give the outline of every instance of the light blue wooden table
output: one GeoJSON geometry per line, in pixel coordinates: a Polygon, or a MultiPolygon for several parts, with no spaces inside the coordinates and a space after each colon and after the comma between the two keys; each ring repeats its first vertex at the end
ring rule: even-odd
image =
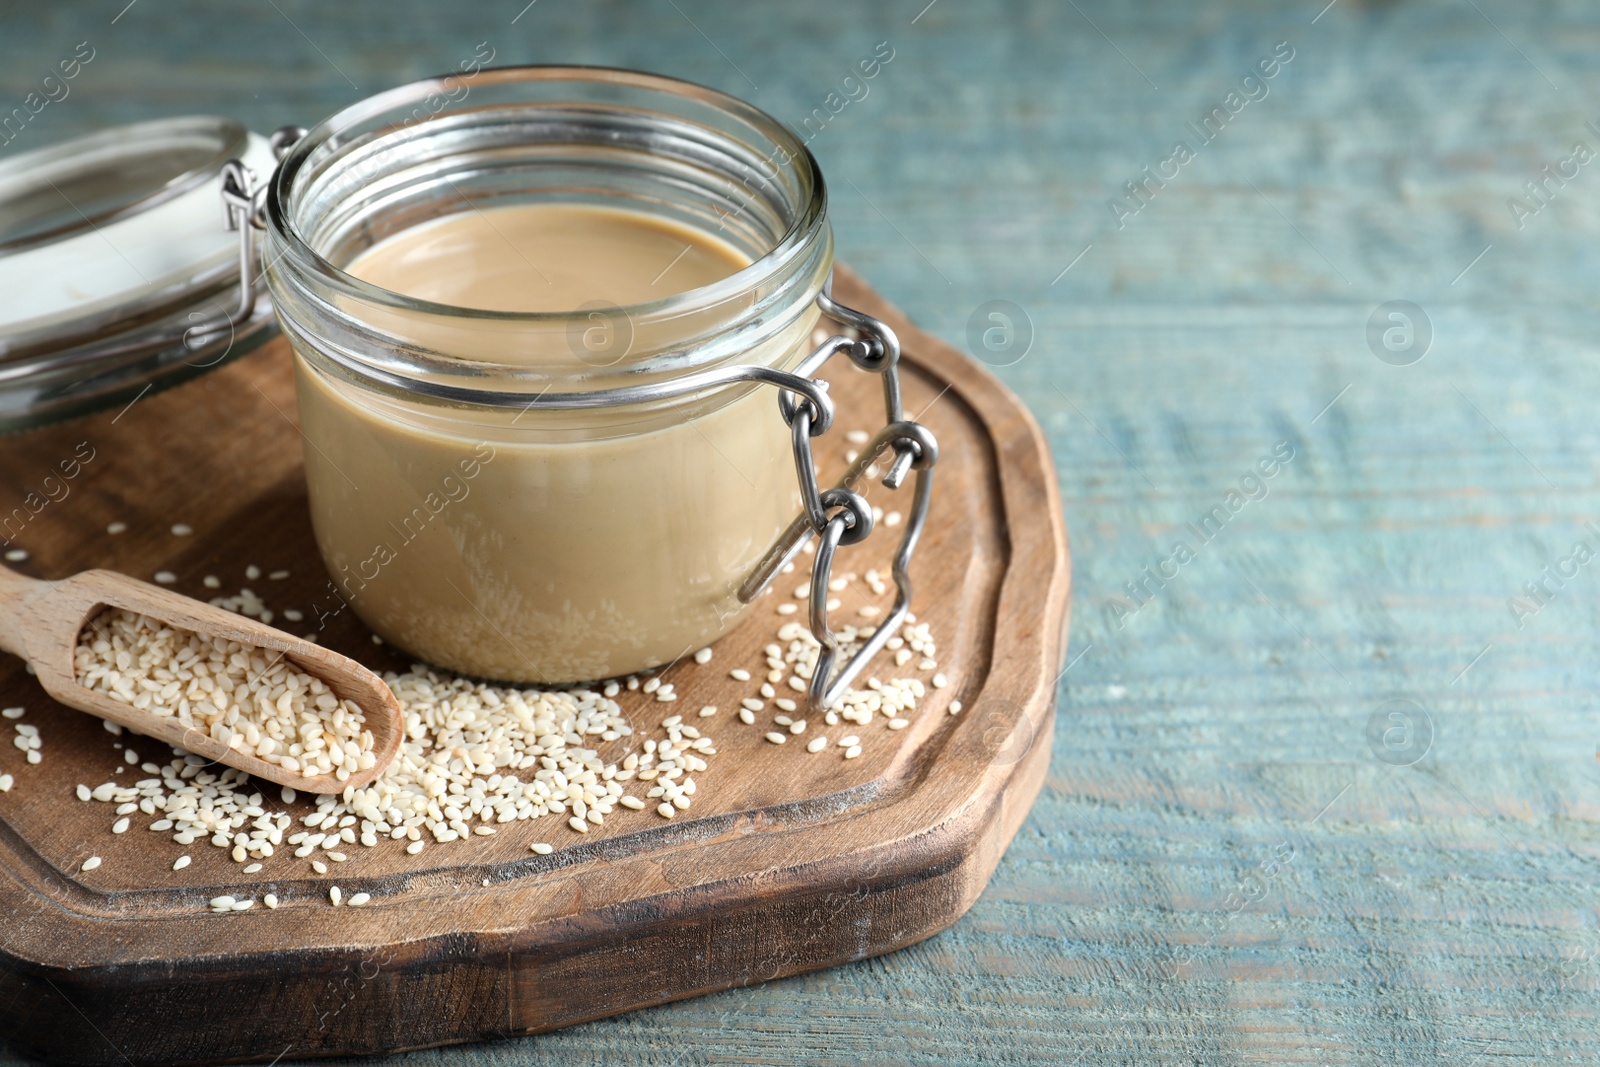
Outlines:
{"type": "Polygon", "coordinates": [[[233,115],[260,129],[313,120],[373,90],[453,66],[487,41],[499,62],[579,62],[642,67],[717,85],[798,124],[882,41],[894,58],[811,142],[829,177],[840,253],[916,319],[958,343],[985,301],[1011,300],[1032,324],[1031,348],[982,354],[1037,413],[1054,444],[1076,560],[1073,635],[1048,786],[976,908],[946,934],[882,960],[659,1008],[532,1039],[412,1054],[399,1064],[626,1063],[1451,1064],[1600,1062],[1600,701],[1595,692],[1600,651],[1600,400],[1600,163],[1577,158],[1600,151],[1600,9],[1509,1],[1230,3],[896,1],[882,5],[508,0],[504,3],[114,0],[48,4],[0,4],[0,115],[83,40],[95,50],[68,97],[43,109],[0,154],[118,121],[199,110],[233,115]]]}

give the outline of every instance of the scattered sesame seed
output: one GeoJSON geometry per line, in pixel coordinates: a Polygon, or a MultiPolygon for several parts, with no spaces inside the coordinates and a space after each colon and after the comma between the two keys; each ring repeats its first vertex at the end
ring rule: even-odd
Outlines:
{"type": "Polygon", "coordinates": [[[749,671],[741,668],[736,668],[729,672],[731,678],[738,681],[744,682],[750,680],[751,676],[749,671]]]}
{"type": "Polygon", "coordinates": [[[899,717],[890,719],[887,725],[890,730],[901,730],[909,726],[909,720],[899,717]]]}
{"type": "Polygon", "coordinates": [[[193,527],[184,523],[178,523],[171,526],[171,533],[175,536],[183,537],[193,534],[193,527]]]}
{"type": "Polygon", "coordinates": [[[286,804],[294,803],[297,795],[295,790],[292,787],[286,786],[281,787],[281,799],[286,804]]]}
{"type": "Polygon", "coordinates": [[[298,622],[304,619],[303,613],[295,609],[285,609],[283,615],[286,620],[292,622],[298,622]]]}
{"type": "Polygon", "coordinates": [[[761,700],[754,698],[744,698],[741,702],[742,706],[750,711],[755,712],[763,710],[764,704],[761,700]]]}
{"type": "Polygon", "coordinates": [[[963,706],[961,701],[957,700],[952,700],[948,709],[949,714],[954,715],[958,715],[962,710],[963,706]]]}
{"type": "Polygon", "coordinates": [[[10,774],[0,774],[0,792],[9,792],[14,783],[14,777],[10,774]]]}
{"type": "Polygon", "coordinates": [[[808,743],[806,747],[808,752],[815,753],[820,751],[828,745],[829,739],[825,736],[818,736],[808,743]]]}
{"type": "Polygon", "coordinates": [[[339,906],[342,902],[342,892],[339,887],[335,885],[330,887],[329,896],[331,903],[335,906],[339,906]]]}
{"type": "Polygon", "coordinates": [[[946,676],[942,673],[937,673],[933,679],[933,686],[937,689],[946,687],[948,683],[946,676]]]}
{"type": "Polygon", "coordinates": [[[329,872],[326,864],[319,860],[314,860],[311,864],[313,871],[320,875],[325,875],[329,872]]]}
{"type": "Polygon", "coordinates": [[[858,745],[860,740],[858,736],[853,734],[840,738],[839,745],[846,748],[858,745]]]}
{"type": "Polygon", "coordinates": [[[406,847],[405,851],[411,855],[416,855],[423,851],[426,842],[419,840],[411,843],[406,847]]]}
{"type": "Polygon", "coordinates": [[[894,527],[899,525],[902,520],[902,516],[900,512],[896,511],[890,511],[884,517],[884,525],[888,527],[894,527]]]}
{"type": "Polygon", "coordinates": [[[769,742],[780,745],[785,743],[787,739],[787,734],[775,731],[765,733],[765,739],[769,742]]]}
{"type": "Polygon", "coordinates": [[[128,529],[128,525],[124,522],[116,521],[109,524],[106,529],[107,533],[114,536],[123,533],[128,529]]]}
{"type": "Polygon", "coordinates": [[[670,803],[663,802],[656,808],[657,812],[661,817],[671,819],[675,813],[677,809],[670,803]]]}
{"type": "Polygon", "coordinates": [[[855,759],[861,755],[862,749],[860,745],[852,745],[844,753],[844,759],[855,759]]]}
{"type": "Polygon", "coordinates": [[[20,562],[26,560],[29,555],[27,551],[19,548],[6,551],[4,558],[10,562],[20,562]]]}
{"type": "Polygon", "coordinates": [[[261,577],[262,573],[258,566],[253,564],[246,567],[245,573],[247,580],[257,580],[261,577]]]}
{"type": "Polygon", "coordinates": [[[263,864],[259,862],[255,862],[248,865],[243,868],[243,873],[248,874],[252,874],[257,873],[262,870],[263,864]]]}
{"type": "Polygon", "coordinates": [[[76,795],[80,801],[89,801],[93,798],[89,788],[85,785],[80,783],[76,787],[76,795]]]}
{"type": "Polygon", "coordinates": [[[102,864],[102,858],[96,855],[92,855],[82,863],[80,870],[86,872],[91,871],[97,868],[102,864]]]}
{"type": "Polygon", "coordinates": [[[269,909],[276,909],[278,906],[278,899],[275,894],[267,893],[262,898],[263,904],[269,909]]]}
{"type": "Polygon", "coordinates": [[[574,816],[568,819],[568,825],[577,832],[582,833],[587,833],[588,828],[588,824],[585,819],[577,816],[574,816]]]}
{"type": "Polygon", "coordinates": [[[807,721],[803,719],[791,723],[788,727],[789,733],[793,735],[798,735],[805,732],[807,725],[807,721]]]}
{"type": "Polygon", "coordinates": [[[853,444],[860,445],[867,443],[870,439],[870,435],[867,431],[860,429],[854,429],[847,432],[845,436],[847,441],[853,444]]]}
{"type": "Polygon", "coordinates": [[[709,662],[713,657],[713,650],[708,646],[697,651],[694,655],[694,660],[698,663],[702,665],[709,662]]]}
{"type": "MultiPolygon", "coordinates": [[[[370,894],[363,892],[357,892],[350,897],[347,903],[352,907],[358,907],[363,906],[370,901],[370,894]]],[[[488,884],[486,879],[485,884],[488,884]]]]}
{"type": "Polygon", "coordinates": [[[754,724],[755,719],[753,713],[747,708],[741,708],[738,713],[738,716],[742,722],[748,725],[754,724]]]}
{"type": "Polygon", "coordinates": [[[714,716],[718,710],[717,706],[713,705],[706,705],[699,710],[698,717],[703,718],[714,716]]]}
{"type": "Polygon", "coordinates": [[[190,856],[186,854],[179,857],[173,864],[172,868],[174,871],[181,870],[188,866],[192,861],[190,856]]]}
{"type": "Polygon", "coordinates": [[[158,572],[153,576],[156,583],[167,585],[176,584],[177,578],[173,572],[163,570],[158,572]]]}
{"type": "Polygon", "coordinates": [[[222,895],[209,900],[209,905],[212,909],[220,911],[231,911],[236,901],[232,895],[222,895]]]}
{"type": "Polygon", "coordinates": [[[202,580],[202,584],[209,589],[218,589],[221,585],[220,579],[214,575],[205,575],[202,580]]]}
{"type": "Polygon", "coordinates": [[[0,715],[7,719],[15,720],[21,718],[25,713],[25,709],[21,707],[11,707],[0,710],[0,715]]]}
{"type": "Polygon", "coordinates": [[[792,615],[797,613],[799,607],[795,603],[789,602],[779,603],[776,610],[779,615],[792,615]]]}
{"type": "Polygon", "coordinates": [[[530,845],[530,849],[537,854],[544,855],[550,854],[553,850],[553,846],[544,842],[535,842],[530,845]]]}
{"type": "Polygon", "coordinates": [[[124,816],[116,821],[111,828],[114,834],[121,834],[126,832],[130,825],[130,821],[128,817],[124,816]]]}
{"type": "Polygon", "coordinates": [[[289,570],[279,570],[271,572],[268,576],[269,580],[278,581],[284,580],[290,577],[291,573],[289,570]]]}
{"type": "Polygon", "coordinates": [[[371,634],[371,640],[374,645],[380,645],[384,644],[383,638],[376,634],[371,634]]]}

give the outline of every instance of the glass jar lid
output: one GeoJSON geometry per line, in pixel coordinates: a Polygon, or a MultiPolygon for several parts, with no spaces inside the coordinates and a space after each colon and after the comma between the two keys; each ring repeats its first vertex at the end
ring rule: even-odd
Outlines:
{"type": "Polygon", "coordinates": [[[275,161],[268,141],[225,117],[187,116],[111,128],[0,160],[0,323],[0,430],[19,429],[122,402],[152,387],[172,384],[251,348],[273,330],[271,309],[262,287],[252,313],[225,329],[196,330],[205,324],[225,322],[240,300],[239,235],[227,230],[221,196],[223,164],[236,157],[261,176],[270,173],[275,161]]]}

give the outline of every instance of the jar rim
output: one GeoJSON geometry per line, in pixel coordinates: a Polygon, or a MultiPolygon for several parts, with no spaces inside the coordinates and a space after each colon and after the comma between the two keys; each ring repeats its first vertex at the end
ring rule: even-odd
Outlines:
{"type": "MultiPolygon", "coordinates": [[[[748,124],[784,153],[803,181],[805,201],[784,234],[768,249],[739,270],[716,281],[650,301],[616,306],[610,313],[627,317],[653,317],[720,303],[752,290],[803,252],[818,230],[826,225],[826,186],[818,161],[792,129],[762,109],[722,91],[687,80],[628,68],[570,64],[483,67],[471,74],[449,74],[418,80],[380,92],[333,113],[304,134],[281,160],[266,191],[266,213],[269,227],[284,246],[281,255],[294,260],[328,289],[366,303],[398,311],[511,324],[556,324],[582,319],[588,311],[506,311],[440,303],[397,293],[354,276],[321,254],[302,233],[291,209],[295,180],[315,152],[349,128],[404,105],[448,92],[447,82],[453,78],[485,79],[487,84],[563,81],[605,83],[673,95],[717,109],[748,124]]],[[[779,166],[769,155],[767,165],[779,166]]]]}

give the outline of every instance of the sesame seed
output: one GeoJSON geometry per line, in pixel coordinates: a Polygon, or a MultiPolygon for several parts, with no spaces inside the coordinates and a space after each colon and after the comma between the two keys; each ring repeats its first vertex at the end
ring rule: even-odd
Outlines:
{"type": "Polygon", "coordinates": [[[172,868],[174,871],[181,870],[188,866],[192,862],[190,855],[182,855],[174,862],[172,868]]]}
{"type": "Polygon", "coordinates": [[[844,759],[855,759],[861,755],[862,749],[860,745],[852,745],[844,753],[844,759]]]}
{"type": "Polygon", "coordinates": [[[741,668],[736,668],[729,672],[731,678],[738,681],[745,682],[750,680],[751,676],[749,671],[741,668]]]}
{"type": "Polygon", "coordinates": [[[425,846],[425,842],[420,840],[410,843],[405,850],[409,855],[417,855],[422,851],[425,846]]]}
{"type": "Polygon", "coordinates": [[[205,575],[202,580],[202,584],[209,589],[219,589],[221,585],[220,579],[214,575],[205,575]]]}
{"type": "Polygon", "coordinates": [[[329,872],[326,864],[319,860],[314,860],[311,864],[313,871],[320,875],[325,875],[329,872]]]}
{"type": "Polygon", "coordinates": [[[80,870],[86,872],[91,871],[101,866],[102,860],[100,856],[91,856],[81,864],[80,870]]]}
{"type": "Polygon", "coordinates": [[[223,895],[210,899],[209,906],[215,910],[224,911],[231,910],[236,902],[235,898],[230,895],[223,895]]]}
{"type": "Polygon", "coordinates": [[[112,827],[113,834],[121,834],[126,832],[130,825],[130,821],[128,817],[124,817],[117,820],[112,827]]]}
{"type": "Polygon", "coordinates": [[[253,906],[254,902],[253,898],[249,899],[237,900],[232,906],[231,910],[236,911],[243,911],[247,910],[253,906]]]}
{"type": "Polygon", "coordinates": [[[370,894],[363,892],[357,892],[350,897],[347,903],[352,907],[362,907],[370,901],[370,894]]]}
{"type": "Polygon", "coordinates": [[[807,727],[807,721],[803,719],[792,722],[788,727],[789,733],[795,735],[803,734],[807,727]]]}
{"type": "Polygon", "coordinates": [[[247,566],[245,573],[247,579],[252,581],[257,580],[261,577],[262,572],[258,566],[254,564],[247,566]]]}
{"type": "Polygon", "coordinates": [[[14,783],[14,777],[10,774],[0,774],[0,792],[9,792],[14,783]]]}
{"type": "Polygon", "coordinates": [[[894,527],[899,525],[902,520],[901,512],[896,511],[889,511],[884,518],[884,525],[888,527],[894,527]]]}
{"type": "Polygon", "coordinates": [[[780,745],[785,743],[788,736],[781,732],[773,731],[765,734],[765,739],[769,742],[780,745]]]}
{"type": "Polygon", "coordinates": [[[128,529],[128,525],[124,522],[116,521],[109,524],[106,528],[107,533],[114,536],[123,533],[128,529]]]}
{"type": "Polygon", "coordinates": [[[779,604],[776,610],[779,615],[792,615],[798,612],[798,605],[791,602],[785,602],[779,604]]]}
{"type": "Polygon", "coordinates": [[[331,903],[335,906],[339,906],[342,902],[343,893],[337,885],[330,887],[329,896],[331,903]]]}
{"type": "Polygon", "coordinates": [[[175,536],[183,537],[193,534],[193,527],[187,524],[181,523],[171,525],[171,533],[175,536]]]}
{"type": "Polygon", "coordinates": [[[670,803],[664,802],[659,804],[656,810],[659,815],[664,818],[672,818],[677,809],[670,803]]]}
{"type": "Polygon", "coordinates": [[[957,700],[952,700],[948,709],[949,714],[954,715],[958,715],[962,710],[963,706],[961,701],[957,700]]]}
{"type": "Polygon", "coordinates": [[[890,730],[901,730],[905,728],[909,725],[909,720],[897,717],[890,719],[887,725],[890,730]]]}
{"type": "Polygon", "coordinates": [[[248,874],[252,874],[257,873],[262,870],[263,864],[259,862],[255,862],[248,865],[243,868],[243,873],[248,874]]]}
{"type": "Polygon", "coordinates": [[[866,443],[870,440],[870,435],[867,431],[860,429],[854,429],[847,432],[845,436],[847,441],[856,445],[862,445],[866,443]]]}
{"type": "Polygon", "coordinates": [[[568,819],[568,825],[577,832],[582,833],[587,833],[588,828],[588,824],[585,819],[577,816],[574,816],[568,819]]]}
{"type": "Polygon", "coordinates": [[[92,794],[86,785],[79,783],[76,788],[76,795],[80,801],[90,801],[92,798],[92,794]]]}
{"type": "Polygon", "coordinates": [[[713,705],[706,705],[699,710],[698,717],[705,718],[716,715],[718,710],[717,706],[713,705]]]}
{"type": "Polygon", "coordinates": [[[289,570],[278,570],[271,572],[268,576],[269,580],[278,581],[284,580],[290,577],[291,573],[289,570]]]}
{"type": "Polygon", "coordinates": [[[20,718],[25,714],[25,709],[21,707],[11,707],[0,710],[0,715],[7,719],[15,720],[20,718]]]}
{"type": "Polygon", "coordinates": [[[625,795],[619,798],[619,803],[623,806],[633,810],[641,810],[646,806],[644,802],[630,795],[625,795]]]}
{"type": "Polygon", "coordinates": [[[738,713],[738,716],[742,722],[748,725],[753,724],[755,720],[754,715],[748,708],[741,708],[738,713]]]}
{"type": "Polygon", "coordinates": [[[263,896],[263,904],[270,909],[276,909],[278,905],[278,899],[275,894],[268,893],[263,896]]]}
{"type": "Polygon", "coordinates": [[[530,845],[530,849],[537,854],[545,855],[550,854],[553,850],[553,846],[547,843],[541,842],[535,842],[530,845]]]}
{"type": "Polygon", "coordinates": [[[754,698],[745,698],[740,702],[744,708],[754,712],[763,710],[764,704],[761,700],[754,698]]]}
{"type": "Polygon", "coordinates": [[[699,650],[693,655],[696,662],[702,665],[709,662],[713,657],[713,651],[711,647],[706,647],[699,650]]]}
{"type": "Polygon", "coordinates": [[[283,615],[286,620],[292,622],[298,622],[304,619],[303,613],[295,609],[285,609],[283,615]]]}
{"type": "Polygon", "coordinates": [[[825,736],[818,736],[808,743],[806,747],[808,752],[815,753],[820,751],[828,745],[829,739],[825,736]]]}
{"type": "Polygon", "coordinates": [[[156,583],[167,585],[176,584],[177,578],[173,572],[163,570],[158,572],[153,576],[156,583]]]}
{"type": "Polygon", "coordinates": [[[5,559],[10,562],[20,562],[26,560],[30,554],[25,550],[19,548],[6,551],[5,555],[5,559]]]}
{"type": "Polygon", "coordinates": [[[848,748],[859,744],[859,736],[851,734],[841,738],[838,744],[842,747],[848,748]]]}

